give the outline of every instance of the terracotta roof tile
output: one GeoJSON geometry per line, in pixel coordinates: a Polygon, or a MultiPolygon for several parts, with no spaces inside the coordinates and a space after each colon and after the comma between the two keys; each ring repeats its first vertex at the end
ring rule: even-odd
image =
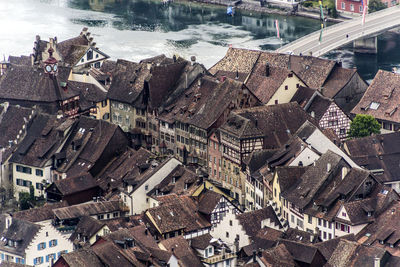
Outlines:
{"type": "Polygon", "coordinates": [[[379,70],[358,104],[352,109],[351,114],[368,114],[380,120],[395,122],[400,124],[400,113],[399,109],[400,93],[400,75],[382,70],[379,70]]]}

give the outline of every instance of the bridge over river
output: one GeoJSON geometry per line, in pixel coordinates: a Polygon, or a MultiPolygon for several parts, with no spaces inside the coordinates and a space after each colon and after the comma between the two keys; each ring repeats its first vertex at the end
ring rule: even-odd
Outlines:
{"type": "Polygon", "coordinates": [[[284,53],[289,53],[318,56],[322,56],[330,51],[350,43],[354,43],[354,47],[356,51],[370,53],[376,53],[377,49],[377,40],[376,36],[386,31],[400,26],[400,6],[395,6],[383,10],[366,15],[365,24],[362,26],[362,17],[357,18],[330,26],[324,29],[322,35],[322,41],[319,42],[320,31],[314,32],[284,46],[276,50],[277,52],[284,53]]]}

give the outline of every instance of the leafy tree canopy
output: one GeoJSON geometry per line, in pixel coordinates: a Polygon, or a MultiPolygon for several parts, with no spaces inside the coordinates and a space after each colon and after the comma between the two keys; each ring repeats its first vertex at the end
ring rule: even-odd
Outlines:
{"type": "Polygon", "coordinates": [[[369,13],[373,13],[373,12],[381,10],[386,8],[387,6],[380,0],[370,0],[369,3],[369,13]]]}
{"type": "Polygon", "coordinates": [[[350,126],[349,137],[353,137],[353,138],[369,136],[372,134],[379,134],[381,126],[380,125],[375,118],[370,115],[359,114],[358,113],[352,122],[351,122],[350,126]]]}

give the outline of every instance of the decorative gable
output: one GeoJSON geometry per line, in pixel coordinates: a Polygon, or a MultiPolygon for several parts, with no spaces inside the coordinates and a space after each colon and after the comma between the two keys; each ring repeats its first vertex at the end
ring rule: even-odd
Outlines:
{"type": "Polygon", "coordinates": [[[101,67],[101,62],[106,59],[110,57],[108,56],[99,50],[93,47],[89,47],[86,51],[84,55],[76,62],[75,66],[79,66],[83,65],[88,64],[90,63],[92,67],[99,68],[101,67]]]}
{"type": "Polygon", "coordinates": [[[343,204],[336,215],[336,217],[343,220],[350,221],[350,219],[346,210],[343,204]]]}

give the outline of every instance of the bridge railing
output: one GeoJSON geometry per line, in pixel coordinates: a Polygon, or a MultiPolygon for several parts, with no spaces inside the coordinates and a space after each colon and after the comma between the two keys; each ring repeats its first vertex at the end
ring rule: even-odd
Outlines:
{"type": "MultiPolygon", "coordinates": [[[[286,48],[297,44],[301,42],[306,39],[310,38],[313,36],[317,36],[320,34],[320,30],[314,32],[304,36],[277,49],[276,51],[281,51],[286,50],[286,48]]],[[[336,28],[344,26],[348,24],[357,22],[361,23],[362,17],[358,17],[360,18],[355,18],[350,20],[338,23],[330,26],[324,29],[325,35],[328,30],[330,32],[336,28]]],[[[378,15],[390,12],[395,9],[400,7],[399,5],[396,5],[396,6],[388,8],[368,14],[367,18],[378,16],[378,15]]]]}

